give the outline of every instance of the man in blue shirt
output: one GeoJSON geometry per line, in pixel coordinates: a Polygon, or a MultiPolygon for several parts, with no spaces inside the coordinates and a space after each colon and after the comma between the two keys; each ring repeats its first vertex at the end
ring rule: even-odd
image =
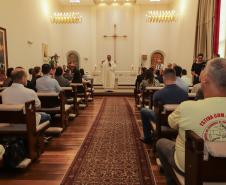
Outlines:
{"type": "Polygon", "coordinates": [[[58,93],[62,90],[57,80],[52,78],[51,78],[50,74],[51,68],[49,64],[44,64],[43,63],[42,68],[43,77],[42,77],[38,79],[37,78],[36,84],[36,88],[38,92],[56,93],[58,93]]]}
{"type": "Polygon", "coordinates": [[[175,66],[174,68],[176,75],[176,82],[175,82],[177,86],[184,90],[185,92],[189,92],[189,88],[187,84],[183,81],[181,77],[182,73],[182,68],[179,66],[175,66]]]}
{"type": "MultiPolygon", "coordinates": [[[[165,86],[164,88],[158,91],[154,94],[153,99],[154,105],[157,105],[158,103],[165,104],[179,104],[184,101],[188,99],[188,93],[186,92],[175,84],[176,78],[176,74],[174,69],[167,69],[164,71],[163,78],[165,86]]],[[[143,108],[141,111],[141,117],[143,126],[144,138],[141,138],[141,141],[145,142],[143,143],[148,143],[152,142],[152,136],[149,130],[150,122],[156,120],[156,116],[154,112],[154,111],[151,110],[146,108],[143,108]]]]}

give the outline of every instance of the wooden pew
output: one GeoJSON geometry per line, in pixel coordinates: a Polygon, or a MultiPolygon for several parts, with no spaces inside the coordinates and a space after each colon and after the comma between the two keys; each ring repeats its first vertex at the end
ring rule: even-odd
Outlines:
{"type": "Polygon", "coordinates": [[[154,136],[153,146],[153,150],[155,153],[156,146],[156,142],[161,138],[175,139],[177,136],[178,135],[178,131],[175,129],[171,128],[168,124],[168,117],[171,112],[175,110],[176,106],[179,106],[177,105],[165,105],[159,104],[155,106],[154,105],[154,109],[157,119],[155,124],[155,122],[151,122],[151,128],[153,132],[154,136]]]}
{"type": "Polygon", "coordinates": [[[28,157],[27,161],[22,161],[21,168],[22,168],[22,166],[32,161],[33,160],[37,159],[42,152],[44,148],[44,142],[43,137],[44,133],[49,126],[50,125],[49,121],[40,124],[36,122],[36,114],[35,101],[31,101],[21,105],[11,105],[1,104],[0,107],[0,136],[3,137],[14,137],[16,136],[25,138],[27,142],[28,153],[28,157]]]}
{"type": "Polygon", "coordinates": [[[79,87],[83,87],[84,91],[85,92],[81,93],[77,92],[77,97],[81,98],[84,103],[85,104],[79,104],[79,107],[84,108],[88,106],[88,97],[89,93],[87,91],[87,83],[71,83],[71,87],[76,87],[78,89],[79,87]]]}
{"type": "MultiPolygon", "coordinates": [[[[66,100],[65,95],[63,91],[59,92],[61,93],[37,93],[38,96],[41,102],[41,108],[38,109],[38,111],[43,112],[45,112],[53,116],[54,115],[59,114],[60,116],[60,121],[57,126],[58,126],[64,130],[68,124],[68,121],[69,115],[73,110],[73,106],[71,105],[66,104],[66,100]]],[[[59,130],[58,130],[59,132],[61,131],[59,130]]]]}
{"type": "Polygon", "coordinates": [[[160,90],[164,88],[163,86],[160,86],[156,87],[146,87],[146,96],[150,97],[149,98],[149,108],[152,109],[154,105],[153,104],[153,96],[155,92],[160,90]]]}
{"type": "Polygon", "coordinates": [[[192,131],[186,131],[186,138],[185,159],[185,178],[177,173],[174,169],[173,171],[172,169],[173,175],[178,185],[204,185],[220,185],[218,184],[225,185],[226,183],[226,158],[222,158],[210,156],[207,160],[205,160],[204,153],[204,140],[192,131]]]}
{"type": "Polygon", "coordinates": [[[89,102],[90,101],[93,101],[94,97],[94,79],[92,78],[88,78],[90,79],[86,79],[90,82],[87,84],[87,92],[90,93],[90,97],[88,97],[89,102]]]}
{"type": "Polygon", "coordinates": [[[81,98],[78,98],[77,95],[77,87],[75,86],[71,87],[62,87],[62,89],[64,92],[66,99],[66,104],[73,105],[73,112],[75,115],[76,117],[79,113],[79,103],[81,102],[81,98]]]}

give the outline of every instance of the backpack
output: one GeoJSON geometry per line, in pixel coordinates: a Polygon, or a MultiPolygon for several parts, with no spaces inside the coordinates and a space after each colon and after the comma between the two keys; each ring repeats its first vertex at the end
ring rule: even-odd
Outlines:
{"type": "Polygon", "coordinates": [[[16,139],[9,141],[4,145],[5,151],[4,156],[3,154],[3,159],[4,165],[8,168],[16,168],[19,164],[21,162],[26,158],[27,154],[25,144],[23,139],[16,139]]]}

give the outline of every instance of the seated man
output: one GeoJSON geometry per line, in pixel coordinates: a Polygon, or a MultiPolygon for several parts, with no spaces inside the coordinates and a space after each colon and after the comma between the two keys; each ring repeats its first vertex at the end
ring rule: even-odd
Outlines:
{"type": "Polygon", "coordinates": [[[192,130],[206,141],[226,141],[226,131],[225,127],[226,119],[226,111],[225,107],[226,103],[226,59],[217,58],[208,62],[206,67],[200,76],[201,80],[201,84],[205,99],[197,101],[188,101],[184,102],[169,116],[168,120],[171,127],[179,130],[179,133],[176,142],[166,139],[160,139],[157,143],[157,150],[160,160],[162,163],[169,184],[175,184],[170,173],[170,169],[173,168],[179,173],[183,175],[185,171],[185,130],[192,130]]]}
{"type": "Polygon", "coordinates": [[[70,86],[70,81],[68,79],[64,78],[63,73],[63,71],[62,66],[61,68],[60,66],[56,68],[55,74],[55,78],[58,82],[61,87],[66,87],[70,86]]]}
{"type": "MultiPolygon", "coordinates": [[[[5,104],[23,104],[29,101],[35,100],[35,105],[36,107],[40,107],[41,103],[36,93],[32,90],[25,87],[27,83],[27,76],[25,71],[21,69],[17,69],[13,71],[11,76],[13,81],[13,84],[9,87],[5,89],[2,93],[2,103],[5,104]]],[[[50,120],[50,116],[48,114],[42,113],[37,113],[40,114],[36,116],[40,118],[40,123],[50,120]],[[41,119],[40,117],[41,114],[41,119]]]]}
{"type": "Polygon", "coordinates": [[[191,86],[192,84],[192,80],[191,79],[187,74],[187,70],[185,69],[182,70],[182,75],[181,79],[185,82],[187,86],[191,86]]]}
{"type": "Polygon", "coordinates": [[[43,63],[42,68],[43,77],[39,78],[36,82],[36,86],[37,92],[55,92],[57,93],[61,91],[61,88],[59,84],[56,79],[51,78],[50,74],[51,68],[49,64],[44,64],[43,63]]]}
{"type": "MultiPolygon", "coordinates": [[[[175,84],[176,79],[176,75],[174,70],[172,69],[167,69],[164,71],[163,78],[165,86],[164,88],[158,91],[154,94],[153,99],[154,105],[157,105],[158,103],[165,104],[179,104],[184,101],[188,99],[188,93],[183,90],[175,84]]],[[[142,139],[141,140],[146,143],[150,143],[152,141],[152,137],[149,131],[150,122],[153,121],[155,121],[155,115],[154,111],[144,108],[141,111],[141,117],[143,126],[144,138],[142,139]]]]}
{"type": "Polygon", "coordinates": [[[176,85],[182,89],[186,92],[189,92],[189,87],[187,86],[190,86],[186,84],[181,78],[182,72],[182,68],[179,66],[175,65],[174,68],[174,69],[176,73],[176,85]]]}

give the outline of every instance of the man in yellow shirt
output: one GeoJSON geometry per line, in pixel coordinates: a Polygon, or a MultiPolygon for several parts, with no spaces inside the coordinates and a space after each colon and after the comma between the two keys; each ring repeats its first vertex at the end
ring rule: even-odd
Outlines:
{"type": "Polygon", "coordinates": [[[206,67],[202,72],[200,77],[201,81],[201,85],[205,99],[197,101],[188,101],[181,103],[173,113],[168,117],[168,121],[170,126],[179,130],[179,133],[176,142],[166,139],[160,139],[157,143],[157,151],[167,177],[168,184],[174,184],[172,177],[170,173],[170,168],[173,168],[182,175],[185,171],[185,130],[192,130],[205,140],[208,141],[226,141],[226,108],[225,110],[226,102],[226,59],[219,58],[209,61],[206,67]]]}

